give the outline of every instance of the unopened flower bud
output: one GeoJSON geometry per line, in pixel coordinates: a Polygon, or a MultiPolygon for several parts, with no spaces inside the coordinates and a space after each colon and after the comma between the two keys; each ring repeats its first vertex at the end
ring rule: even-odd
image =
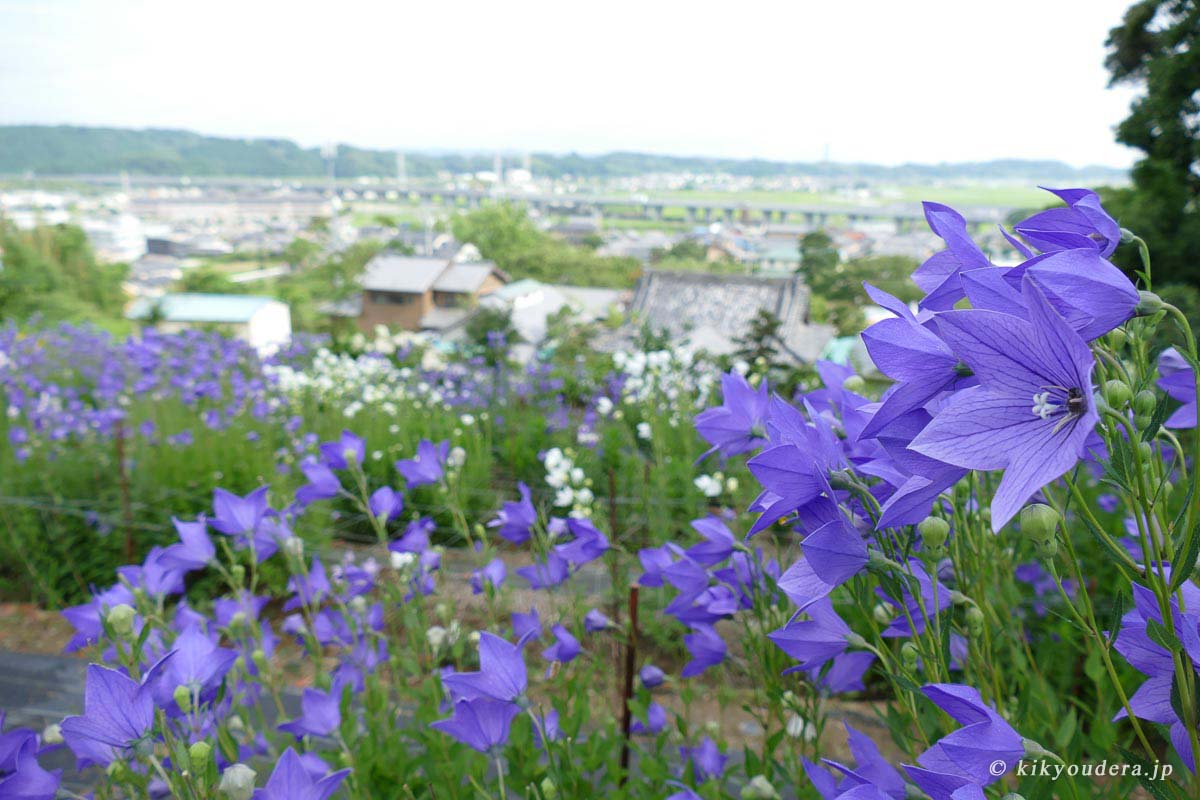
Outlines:
{"type": "Polygon", "coordinates": [[[1128,341],[1128,336],[1123,328],[1116,328],[1108,333],[1110,343],[1114,350],[1120,350],[1124,348],[1128,341]]]}
{"type": "Polygon", "coordinates": [[[268,658],[263,649],[257,648],[251,652],[251,659],[256,668],[260,671],[266,671],[268,664],[268,658]]]}
{"type": "Polygon", "coordinates": [[[763,775],[755,775],[742,789],[740,793],[741,800],[777,800],[780,796],[776,789],[763,775]]]}
{"type": "Polygon", "coordinates": [[[945,544],[950,528],[949,523],[943,519],[935,517],[927,517],[919,523],[918,530],[921,535],[924,546],[930,550],[939,550],[945,544]]]}
{"type": "Polygon", "coordinates": [[[221,777],[219,788],[220,792],[230,800],[250,800],[255,790],[255,781],[258,774],[246,764],[236,763],[226,768],[221,777]]]}
{"type": "Polygon", "coordinates": [[[860,395],[866,388],[866,382],[860,375],[852,375],[843,382],[843,389],[860,395]]]}
{"type": "Polygon", "coordinates": [[[229,622],[229,628],[235,631],[240,630],[246,623],[246,614],[242,611],[239,610],[232,615],[229,622]]]}
{"type": "Polygon", "coordinates": [[[1102,396],[1111,408],[1118,410],[1122,409],[1132,398],[1132,391],[1130,387],[1125,381],[1114,379],[1106,382],[1102,388],[1102,396]]]}
{"type": "Polygon", "coordinates": [[[877,603],[873,609],[873,617],[876,623],[882,626],[890,625],[893,617],[892,607],[884,603],[877,603]]]}
{"type": "Polygon", "coordinates": [[[191,711],[192,703],[192,692],[187,686],[179,685],[174,688],[173,696],[174,700],[180,711],[186,714],[191,711]]]}
{"type": "Polygon", "coordinates": [[[1121,226],[1119,230],[1120,236],[1120,242],[1123,244],[1130,244],[1137,238],[1135,233],[1128,229],[1121,226]]]}
{"type": "Polygon", "coordinates": [[[128,780],[129,772],[128,768],[124,762],[120,760],[115,760],[109,764],[105,773],[117,783],[124,783],[128,780]]]}
{"type": "Polygon", "coordinates": [[[1133,408],[1134,414],[1144,414],[1149,415],[1154,413],[1154,409],[1158,404],[1158,396],[1154,394],[1153,390],[1147,389],[1143,389],[1134,395],[1133,402],[1133,408]]]}
{"type": "Polygon", "coordinates": [[[1143,290],[1139,292],[1139,301],[1134,310],[1135,316],[1149,316],[1164,309],[1164,302],[1158,295],[1148,291],[1143,290]]]}
{"type": "Polygon", "coordinates": [[[919,657],[919,651],[915,644],[911,642],[905,642],[900,649],[901,662],[910,669],[914,669],[918,663],[919,657]]]}
{"type": "Polygon", "coordinates": [[[42,743],[46,745],[53,745],[62,744],[64,740],[62,734],[60,726],[55,723],[51,723],[44,728],[41,737],[42,743]]]}
{"type": "Polygon", "coordinates": [[[1148,442],[1142,441],[1138,443],[1139,454],[1145,466],[1149,468],[1149,463],[1153,457],[1154,453],[1152,445],[1148,442]]]}
{"type": "Polygon", "coordinates": [[[207,763],[212,753],[212,748],[210,744],[204,740],[200,740],[190,745],[188,753],[193,769],[201,767],[207,763]]]}
{"type": "Polygon", "coordinates": [[[542,796],[546,800],[554,800],[558,795],[558,790],[556,785],[552,779],[548,776],[541,781],[540,787],[542,796]]]}
{"type": "Polygon", "coordinates": [[[1058,526],[1062,520],[1058,511],[1047,505],[1038,503],[1026,506],[1020,511],[1019,518],[1022,534],[1037,544],[1053,540],[1056,534],[1058,526]]]}
{"type": "Polygon", "coordinates": [[[233,581],[236,585],[240,585],[244,584],[245,576],[245,567],[241,564],[234,564],[231,569],[231,574],[233,581]]]}
{"type": "Polygon", "coordinates": [[[982,611],[976,606],[971,606],[966,611],[965,618],[968,631],[973,636],[979,636],[983,631],[985,617],[982,611]]]}
{"type": "Polygon", "coordinates": [[[134,608],[126,604],[117,604],[109,610],[105,618],[107,623],[115,635],[124,638],[132,634],[134,621],[136,614],[134,608]]]}

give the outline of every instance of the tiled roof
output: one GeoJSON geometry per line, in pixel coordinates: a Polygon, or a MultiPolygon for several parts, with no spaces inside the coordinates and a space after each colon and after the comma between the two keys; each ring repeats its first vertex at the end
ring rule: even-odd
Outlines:
{"type": "Polygon", "coordinates": [[[410,293],[423,293],[429,290],[442,273],[446,271],[448,264],[447,259],[402,256],[393,254],[381,254],[372,259],[366,266],[362,280],[362,285],[365,290],[410,293]]]}
{"type": "Polygon", "coordinates": [[[776,277],[719,275],[706,273],[647,270],[639,281],[630,309],[638,325],[645,323],[654,329],[665,330],[675,338],[703,339],[704,348],[713,354],[731,353],[760,309],[766,309],[781,320],[780,338],[787,355],[798,362],[810,362],[818,358],[823,347],[833,334],[831,327],[806,323],[809,293],[800,276],[793,275],[776,277]]]}

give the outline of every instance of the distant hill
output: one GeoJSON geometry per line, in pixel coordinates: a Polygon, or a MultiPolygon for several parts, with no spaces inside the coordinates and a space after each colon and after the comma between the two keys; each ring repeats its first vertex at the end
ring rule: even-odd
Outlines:
{"type": "MultiPolygon", "coordinates": [[[[326,170],[318,148],[304,149],[291,140],[218,138],[181,130],[153,129],[142,130],[67,126],[0,126],[0,175],[60,175],[132,173],[145,175],[236,176],[275,178],[322,176],[326,170]]],[[[1043,182],[1100,182],[1127,178],[1124,170],[1100,166],[1075,168],[1058,161],[999,160],[974,163],[887,166],[828,162],[809,163],[659,155],[629,152],[615,152],[598,155],[532,153],[533,172],[543,176],[616,177],[661,172],[718,172],[755,177],[790,175],[892,181],[1028,179],[1043,182]]],[[[430,177],[443,170],[458,173],[492,169],[493,154],[448,154],[406,153],[406,168],[410,177],[430,177]]],[[[395,176],[396,153],[338,145],[336,168],[338,177],[395,176]]]]}

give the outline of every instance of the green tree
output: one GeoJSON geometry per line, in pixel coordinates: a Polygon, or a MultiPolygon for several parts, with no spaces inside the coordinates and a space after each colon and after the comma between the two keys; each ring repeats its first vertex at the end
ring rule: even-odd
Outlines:
{"type": "MultiPolygon", "coordinates": [[[[1144,153],[1132,170],[1133,188],[1103,193],[1105,203],[1120,223],[1151,243],[1154,282],[1200,284],[1200,121],[1200,4],[1195,0],[1141,0],[1128,9],[1121,24],[1109,31],[1106,65],[1111,75],[1110,85],[1127,84],[1142,85],[1146,91],[1132,102],[1129,116],[1117,128],[1117,140],[1144,153]]],[[[1136,249],[1126,245],[1117,255],[1118,263],[1129,269],[1139,266],[1136,249]]]]}
{"type": "Polygon", "coordinates": [[[321,246],[313,240],[302,237],[296,237],[286,246],[281,254],[285,262],[294,270],[301,270],[312,266],[322,251],[321,246]]]}
{"type": "Polygon", "coordinates": [[[128,275],[128,267],[122,264],[112,265],[98,263],[83,230],[73,225],[40,226],[25,232],[0,220],[0,318],[23,320],[38,314],[49,320],[90,320],[100,322],[112,322],[120,319],[125,297],[121,286],[128,275]]]}
{"type": "Polygon", "coordinates": [[[225,274],[208,265],[202,265],[186,272],[176,284],[175,291],[192,293],[213,294],[234,294],[240,291],[239,287],[225,274]]]}
{"type": "Polygon", "coordinates": [[[591,286],[630,286],[641,269],[637,259],[601,256],[584,248],[574,247],[538,229],[522,207],[511,203],[494,203],[455,217],[452,223],[453,235],[460,241],[474,244],[484,258],[493,261],[515,279],[530,278],[549,283],[561,283],[591,286]]]}
{"type": "Polygon", "coordinates": [[[827,280],[830,273],[837,269],[840,262],[840,255],[831,237],[823,229],[806,234],[799,242],[800,262],[799,271],[803,274],[808,285],[815,292],[822,281],[827,280]]]}

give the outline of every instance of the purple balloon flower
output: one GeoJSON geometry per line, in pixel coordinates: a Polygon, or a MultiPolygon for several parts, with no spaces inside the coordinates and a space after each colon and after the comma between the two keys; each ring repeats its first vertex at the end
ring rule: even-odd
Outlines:
{"type": "Polygon", "coordinates": [[[365,444],[364,440],[347,430],[343,430],[338,440],[323,443],[319,446],[322,462],[331,469],[346,469],[352,464],[361,465],[365,456],[365,444]]]}
{"type": "Polygon", "coordinates": [[[433,722],[430,726],[483,753],[490,753],[507,742],[513,720],[521,711],[516,704],[482,697],[458,700],[455,704],[451,718],[433,722]]]}
{"type": "Polygon", "coordinates": [[[726,458],[755,450],[764,443],[766,432],[764,426],[769,394],[768,383],[764,380],[757,389],[751,387],[742,375],[731,371],[721,377],[723,402],[721,406],[704,410],[697,415],[694,422],[697,433],[712,446],[697,460],[701,460],[717,450],[726,458]]]}
{"type": "Polygon", "coordinates": [[[575,659],[581,651],[581,646],[577,639],[562,624],[557,624],[550,628],[555,637],[555,642],[545,649],[542,654],[546,660],[567,663],[575,659]]]}
{"type": "Polygon", "coordinates": [[[1025,756],[1024,740],[992,707],[985,704],[977,690],[972,687],[954,684],[928,684],[921,691],[940,708],[964,727],[942,738],[916,759],[922,767],[904,766],[914,782],[936,800],[957,800],[964,795],[956,793],[965,785],[987,786],[996,781],[1025,756]],[[1002,764],[1005,768],[997,773],[996,764],[1002,764]]]}
{"type": "Polygon", "coordinates": [[[449,441],[443,441],[436,445],[428,440],[422,440],[418,445],[416,454],[413,459],[398,460],[395,464],[396,468],[406,480],[408,488],[437,483],[442,479],[444,466],[449,454],[449,441]]]}
{"type": "Polygon", "coordinates": [[[695,624],[691,633],[683,637],[685,646],[693,658],[682,669],[681,675],[686,678],[695,676],[720,663],[724,660],[726,653],[726,646],[723,640],[711,625],[705,624],[695,624]]]}
{"type": "Polygon", "coordinates": [[[301,700],[301,716],[296,719],[279,725],[278,729],[301,738],[305,736],[329,736],[341,725],[340,703],[342,692],[342,686],[336,682],[328,692],[313,688],[305,688],[301,700]]]}
{"type": "Polygon", "coordinates": [[[497,517],[488,523],[488,527],[498,527],[498,535],[514,544],[521,544],[529,539],[531,530],[537,519],[537,515],[532,503],[530,488],[523,482],[519,482],[518,487],[521,498],[518,502],[505,502],[497,517]]]}
{"type": "Polygon", "coordinates": [[[477,595],[483,593],[485,585],[497,589],[503,585],[507,575],[507,569],[504,561],[497,557],[484,566],[471,572],[470,582],[472,593],[477,595]]]}
{"type": "Polygon", "coordinates": [[[268,486],[262,486],[244,497],[240,497],[220,488],[214,489],[213,498],[214,516],[209,520],[209,524],[220,533],[232,536],[242,536],[253,533],[268,510],[267,499],[268,486]]]}
{"type": "Polygon", "coordinates": [[[1006,470],[992,504],[992,528],[998,532],[1034,493],[1072,468],[1084,454],[1084,444],[1099,419],[1092,397],[1091,378],[1094,362],[1090,349],[1030,282],[1024,284],[1030,320],[988,311],[954,311],[939,315],[939,328],[952,349],[975,371],[981,385],[959,392],[910,445],[911,449],[939,461],[970,469],[1006,470]]]}
{"type": "Polygon", "coordinates": [[[681,756],[689,760],[693,767],[696,781],[701,784],[715,778],[719,778],[723,775],[728,757],[720,751],[715,742],[710,737],[705,737],[698,746],[690,748],[680,747],[681,756]]]}
{"type": "Polygon", "coordinates": [[[47,771],[41,767],[37,760],[38,746],[37,738],[30,732],[29,737],[24,739],[12,755],[10,763],[3,771],[8,773],[0,780],[0,797],[15,800],[53,800],[57,797],[61,779],[62,769],[47,771]]]}
{"type": "Polygon", "coordinates": [[[1024,238],[1043,252],[1084,248],[1096,249],[1107,258],[1114,252],[1121,239],[1120,227],[1103,208],[1096,193],[1086,189],[1051,189],[1047,187],[1040,187],[1052,193],[1067,204],[1067,208],[1052,208],[1035,214],[1016,224],[1014,228],[1024,238]]]}
{"type": "Polygon", "coordinates": [[[607,629],[612,626],[611,620],[598,609],[594,608],[585,613],[584,624],[585,630],[589,633],[596,633],[607,629]]]}
{"type": "Polygon", "coordinates": [[[255,791],[251,800],[327,800],[338,788],[351,770],[344,769],[319,778],[314,777],[302,757],[289,747],[282,755],[276,764],[265,786],[255,791]]]}
{"type": "Polygon", "coordinates": [[[480,671],[467,673],[453,672],[441,676],[443,684],[456,699],[488,698],[508,703],[524,696],[527,686],[527,672],[520,647],[486,631],[481,633],[479,644],[480,671]]]}
{"type": "Polygon", "coordinates": [[[161,564],[168,568],[177,570],[184,573],[202,569],[210,563],[216,554],[215,547],[207,533],[207,522],[203,516],[195,521],[185,522],[172,517],[172,521],[181,541],[169,546],[164,550],[159,560],[161,564]]]}
{"type": "Polygon", "coordinates": [[[382,486],[373,492],[369,499],[369,509],[376,518],[386,522],[399,516],[404,507],[403,495],[388,486],[382,486]]]}
{"type": "Polygon", "coordinates": [[[173,656],[173,652],[167,654],[148,670],[139,683],[122,672],[93,664],[87,667],[83,715],[65,717],[60,726],[65,742],[75,754],[81,768],[91,764],[107,765],[119,757],[125,757],[128,751],[148,736],[154,723],[155,705],[153,694],[160,676],[173,656]]]}
{"type": "Polygon", "coordinates": [[[639,672],[639,678],[643,686],[647,689],[652,689],[662,685],[665,679],[665,674],[659,667],[652,665],[644,665],[639,672]]]}

